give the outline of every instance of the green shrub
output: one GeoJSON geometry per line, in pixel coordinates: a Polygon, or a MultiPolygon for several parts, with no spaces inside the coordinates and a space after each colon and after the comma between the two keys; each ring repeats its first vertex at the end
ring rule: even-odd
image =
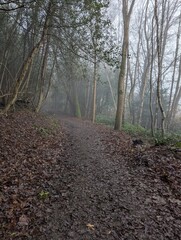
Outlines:
{"type": "Polygon", "coordinates": [[[108,117],[103,115],[98,115],[96,118],[96,122],[99,123],[107,125],[113,127],[114,126],[114,122],[116,120],[112,117],[108,117]]]}
{"type": "Polygon", "coordinates": [[[146,136],[151,134],[144,128],[139,125],[134,125],[129,123],[125,123],[123,127],[123,130],[127,133],[133,136],[139,136],[137,135],[142,136],[146,136]]]}
{"type": "MultiPolygon", "coordinates": [[[[151,132],[148,130],[139,125],[134,125],[127,122],[125,124],[124,122],[123,131],[124,131],[133,137],[140,138],[147,142],[149,142],[151,145],[154,144],[158,146],[161,145],[173,145],[176,147],[181,148],[181,136],[180,134],[170,133],[165,134],[165,135],[166,136],[162,137],[160,132],[155,133],[155,136],[153,137],[151,136],[151,132]]],[[[107,125],[113,127],[114,125],[114,119],[113,117],[109,117],[102,115],[98,115],[97,118],[96,122],[99,123],[107,125]]]]}
{"type": "Polygon", "coordinates": [[[180,135],[172,133],[166,133],[164,137],[162,137],[160,133],[156,133],[154,138],[155,142],[155,145],[159,146],[160,145],[176,145],[180,143],[181,146],[181,143],[179,141],[181,137],[180,135]]]}
{"type": "Polygon", "coordinates": [[[177,148],[180,148],[181,150],[181,141],[177,142],[173,145],[177,148]]]}

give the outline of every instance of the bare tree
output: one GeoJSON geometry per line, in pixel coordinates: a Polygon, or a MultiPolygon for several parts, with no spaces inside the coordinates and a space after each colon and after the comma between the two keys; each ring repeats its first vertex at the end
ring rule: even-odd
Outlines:
{"type": "Polygon", "coordinates": [[[4,110],[5,114],[15,102],[18,96],[19,90],[25,78],[31,64],[40,47],[47,35],[51,13],[52,1],[50,0],[48,4],[47,12],[45,21],[41,37],[37,44],[36,44],[30,52],[23,64],[18,77],[15,82],[15,85],[12,91],[12,95],[4,110]]]}
{"type": "Polygon", "coordinates": [[[115,123],[114,129],[116,130],[120,130],[122,126],[123,122],[124,107],[124,103],[125,83],[126,68],[127,60],[128,49],[129,39],[129,30],[130,20],[134,5],[135,1],[136,0],[132,0],[132,1],[130,6],[128,10],[128,0],[122,0],[122,5],[123,3],[122,10],[124,26],[124,34],[122,48],[122,56],[120,70],[118,84],[118,94],[117,107],[115,123]]]}
{"type": "Polygon", "coordinates": [[[163,36],[161,31],[160,33],[160,28],[162,31],[163,19],[164,19],[163,17],[161,23],[162,25],[160,26],[158,15],[158,4],[157,0],[155,0],[154,14],[155,18],[156,26],[156,35],[157,49],[158,67],[157,85],[157,96],[159,107],[161,114],[161,125],[162,137],[164,137],[165,131],[165,110],[164,112],[161,96],[161,86],[162,68],[162,50],[161,41],[163,40],[163,36]]]}
{"type": "Polygon", "coordinates": [[[129,107],[131,120],[132,124],[135,124],[135,110],[134,103],[135,99],[134,98],[136,85],[139,73],[140,61],[141,43],[142,28],[143,20],[144,9],[142,9],[142,11],[141,16],[139,20],[138,33],[138,40],[136,48],[136,52],[134,52],[134,50],[133,46],[130,47],[133,49],[131,49],[134,53],[135,61],[134,69],[131,73],[131,65],[130,60],[128,57],[129,69],[128,67],[130,81],[131,85],[130,90],[128,97],[129,107]]]}
{"type": "Polygon", "coordinates": [[[95,38],[93,37],[92,39],[94,51],[93,66],[93,95],[92,110],[92,121],[94,124],[96,117],[96,104],[97,88],[97,55],[96,51],[97,47],[97,40],[95,36],[95,38]]]}
{"type": "Polygon", "coordinates": [[[179,63],[179,71],[177,79],[176,88],[175,86],[175,91],[172,104],[170,112],[170,121],[174,119],[176,114],[179,102],[181,98],[181,56],[180,54],[179,63]]]}
{"type": "MultiPolygon", "coordinates": [[[[176,75],[176,70],[178,62],[179,58],[178,60],[179,48],[180,41],[181,27],[181,13],[180,13],[179,17],[178,32],[177,30],[176,44],[174,60],[173,70],[172,77],[171,86],[169,96],[169,101],[167,113],[167,129],[168,129],[170,124],[173,113],[174,102],[172,105],[173,92],[174,90],[175,77],[176,75]]],[[[175,93],[175,95],[176,97],[177,93],[175,93]]],[[[178,76],[178,80],[179,82],[179,78],[178,76]]],[[[177,87],[179,86],[178,84],[177,87]]],[[[173,98],[175,99],[175,97],[173,98]]]]}

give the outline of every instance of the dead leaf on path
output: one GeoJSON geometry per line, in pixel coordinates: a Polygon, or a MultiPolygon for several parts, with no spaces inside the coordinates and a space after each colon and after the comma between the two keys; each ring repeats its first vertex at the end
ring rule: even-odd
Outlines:
{"type": "Polygon", "coordinates": [[[28,226],[29,220],[27,216],[26,215],[22,215],[19,219],[18,225],[21,226],[28,226]]]}
{"type": "Polygon", "coordinates": [[[93,230],[94,231],[95,230],[94,225],[90,224],[85,225],[87,226],[89,230],[93,230]]]}

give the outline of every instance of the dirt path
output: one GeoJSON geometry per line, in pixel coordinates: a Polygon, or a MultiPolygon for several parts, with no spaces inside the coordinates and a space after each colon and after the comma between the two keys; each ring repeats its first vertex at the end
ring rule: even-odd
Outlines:
{"type": "Polygon", "coordinates": [[[44,116],[27,111],[19,111],[0,118],[1,122],[0,140],[0,239],[5,240],[90,240],[131,240],[135,239],[142,240],[181,240],[181,162],[180,151],[171,149],[167,146],[159,146],[135,145],[129,136],[122,132],[117,132],[107,127],[76,119],[44,116]]]}
{"type": "MultiPolygon", "coordinates": [[[[100,127],[93,126],[89,123],[73,119],[61,119],[65,131],[68,137],[67,146],[65,154],[65,158],[62,162],[62,168],[56,188],[59,195],[59,201],[55,204],[53,213],[50,238],[48,239],[57,240],[64,240],[68,239],[81,240],[98,240],[126,239],[130,240],[135,239],[175,239],[181,239],[180,218],[175,218],[168,207],[165,199],[159,194],[160,186],[157,181],[148,179],[147,180],[140,170],[134,170],[130,168],[124,154],[111,156],[105,152],[106,146],[103,140],[105,137],[105,128],[102,132],[100,127]],[[171,220],[173,226],[169,226],[171,220]],[[146,181],[150,181],[148,185],[146,181]]],[[[169,195],[169,188],[165,186],[162,191],[169,195]]],[[[110,134],[108,128],[106,133],[110,134]]]]}

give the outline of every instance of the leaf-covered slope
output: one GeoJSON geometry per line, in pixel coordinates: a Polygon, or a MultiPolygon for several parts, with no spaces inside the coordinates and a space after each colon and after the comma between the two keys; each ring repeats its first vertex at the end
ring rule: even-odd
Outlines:
{"type": "Polygon", "coordinates": [[[1,125],[0,129],[0,206],[0,239],[25,239],[31,236],[38,236],[44,230],[43,225],[46,221],[46,214],[49,210],[49,207],[55,193],[54,191],[52,182],[56,177],[56,171],[59,171],[60,167],[58,162],[63,152],[63,134],[59,125],[56,121],[43,116],[39,116],[29,112],[19,112],[8,115],[8,117],[2,116],[0,118],[1,125]]]}

